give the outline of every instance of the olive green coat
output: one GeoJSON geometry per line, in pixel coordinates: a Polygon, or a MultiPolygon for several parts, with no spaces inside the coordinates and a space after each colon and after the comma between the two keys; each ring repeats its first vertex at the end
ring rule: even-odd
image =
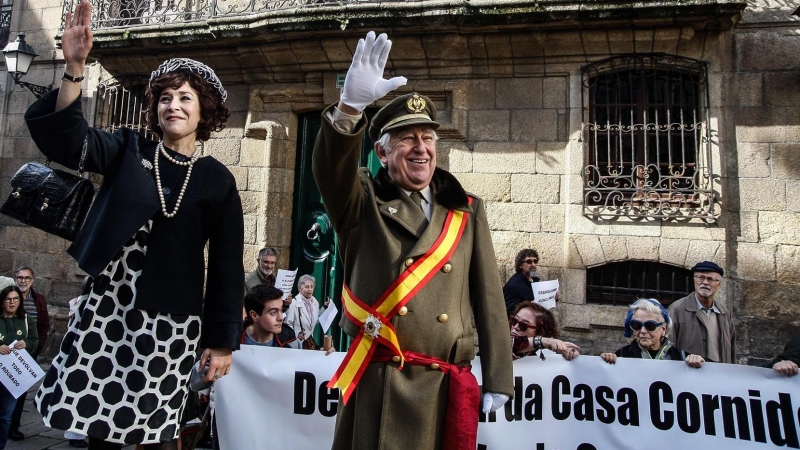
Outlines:
{"type": "MultiPolygon", "coordinates": [[[[26,313],[24,318],[19,318],[16,315],[10,318],[0,317],[0,344],[4,345],[8,345],[15,341],[23,340],[26,346],[25,349],[29,352],[35,351],[38,347],[39,338],[36,327],[36,319],[26,313]]],[[[24,307],[20,304],[19,308],[24,307]]]]}
{"type": "MultiPolygon", "coordinates": [[[[357,297],[371,305],[406,268],[406,260],[421,257],[440,235],[448,209],[470,212],[461,241],[449,261],[451,272],[439,272],[407,305],[408,314],[393,317],[401,349],[422,353],[453,363],[467,365],[474,357],[474,338],[477,332],[480,345],[483,391],[513,395],[513,378],[509,331],[500,279],[483,202],[474,196],[470,207],[466,193],[455,178],[444,170],[436,169],[431,185],[435,199],[429,224],[410,198],[392,182],[382,169],[373,181],[366,170],[358,168],[365,121],[361,121],[352,135],[336,132],[325,111],[313,155],[313,171],[329,216],[338,235],[345,281],[357,297]],[[440,321],[441,314],[447,314],[447,320],[440,321]]],[[[408,365],[398,372],[396,363],[370,363],[346,406],[339,404],[333,449],[436,449],[441,447],[449,379],[442,372],[425,367],[408,365]]],[[[360,329],[344,317],[340,323],[347,334],[354,337],[360,329]]]]}

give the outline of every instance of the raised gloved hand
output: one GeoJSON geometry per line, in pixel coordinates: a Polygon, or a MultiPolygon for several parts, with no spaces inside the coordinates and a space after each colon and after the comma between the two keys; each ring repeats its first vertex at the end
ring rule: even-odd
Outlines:
{"type": "Polygon", "coordinates": [[[487,414],[495,411],[505,404],[509,400],[509,396],[504,394],[492,393],[485,393],[483,396],[482,409],[483,413],[487,414]]]}
{"type": "Polygon", "coordinates": [[[353,57],[351,65],[347,73],[341,98],[341,102],[361,112],[366,106],[383,97],[389,92],[407,83],[406,77],[395,77],[388,80],[383,78],[384,70],[392,44],[384,32],[376,38],[374,32],[370,30],[365,39],[360,39],[353,57]]]}

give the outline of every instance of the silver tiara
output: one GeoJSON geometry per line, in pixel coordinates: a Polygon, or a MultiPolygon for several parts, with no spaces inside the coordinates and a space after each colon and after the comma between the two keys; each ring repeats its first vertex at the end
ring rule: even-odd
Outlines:
{"type": "Polygon", "coordinates": [[[200,75],[217,91],[223,103],[227,100],[227,93],[223,87],[219,79],[211,68],[204,64],[188,58],[174,58],[165,61],[152,73],[149,82],[152,83],[153,79],[166,73],[176,71],[182,69],[187,69],[200,75]]]}

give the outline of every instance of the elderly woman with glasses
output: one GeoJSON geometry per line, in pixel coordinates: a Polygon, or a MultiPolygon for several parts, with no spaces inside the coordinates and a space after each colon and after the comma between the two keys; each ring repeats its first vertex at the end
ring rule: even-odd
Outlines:
{"type": "MultiPolygon", "coordinates": [[[[8,286],[0,291],[0,297],[2,301],[2,318],[0,318],[0,355],[9,355],[12,351],[11,344],[14,343],[13,348],[17,350],[26,349],[36,349],[39,339],[36,327],[36,320],[31,316],[26,314],[24,309],[21,305],[22,301],[22,291],[16,286],[8,286]]],[[[13,413],[16,403],[16,399],[4,386],[0,385],[0,449],[5,448],[7,441],[13,413]]]]}
{"type": "Polygon", "coordinates": [[[601,353],[601,358],[609,364],[616,364],[617,357],[662,360],[672,360],[685,361],[688,366],[699,369],[705,361],[700,355],[690,355],[674,346],[667,337],[671,322],[668,312],[661,303],[654,299],[639,299],[630,306],[624,325],[625,331],[623,336],[628,337],[634,336],[634,341],[612,353],[601,353]]]}
{"type": "MultiPolygon", "coordinates": [[[[561,354],[566,360],[571,360],[579,356],[580,347],[575,344],[558,339],[558,332],[556,322],[552,313],[538,304],[530,301],[525,301],[520,303],[515,307],[514,312],[510,317],[512,349],[513,360],[516,360],[535,352],[546,349],[561,354]]],[[[540,353],[542,359],[544,359],[544,353],[540,353]]]]}

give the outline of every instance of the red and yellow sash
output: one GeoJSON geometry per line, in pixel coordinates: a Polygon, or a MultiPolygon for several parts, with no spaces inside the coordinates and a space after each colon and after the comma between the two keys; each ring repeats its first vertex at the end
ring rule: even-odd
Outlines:
{"type": "Polygon", "coordinates": [[[345,283],[342,298],[345,313],[349,320],[361,328],[342,363],[328,384],[329,388],[341,388],[342,398],[346,404],[370,361],[377,347],[376,342],[383,344],[400,358],[400,369],[405,360],[399,344],[395,329],[391,321],[395,314],[420,291],[438,272],[453,254],[461,238],[467,221],[468,213],[450,210],[447,216],[441,233],[430,249],[406,269],[389,287],[373,305],[368,305],[356,297],[345,283]]]}

